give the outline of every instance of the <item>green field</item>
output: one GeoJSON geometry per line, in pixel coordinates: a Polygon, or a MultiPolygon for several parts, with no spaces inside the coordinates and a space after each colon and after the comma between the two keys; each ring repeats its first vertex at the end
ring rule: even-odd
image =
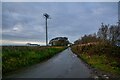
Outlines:
{"type": "Polygon", "coordinates": [[[10,72],[15,71],[13,70],[18,70],[18,69],[32,65],[38,63],[42,61],[50,58],[56,54],[64,50],[66,48],[64,47],[45,47],[35,46],[37,47],[29,46],[3,46],[2,49],[2,72],[3,76],[9,73],[10,72]]]}

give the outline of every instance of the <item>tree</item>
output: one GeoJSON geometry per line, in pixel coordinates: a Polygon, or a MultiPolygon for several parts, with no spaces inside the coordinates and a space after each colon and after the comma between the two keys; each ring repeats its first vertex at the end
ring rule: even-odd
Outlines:
{"type": "Polygon", "coordinates": [[[76,44],[83,44],[91,42],[102,42],[106,43],[110,44],[108,43],[117,44],[115,43],[120,42],[120,21],[119,19],[118,25],[111,25],[111,27],[108,23],[108,25],[102,23],[102,24],[97,33],[97,35],[94,33],[95,34],[85,35],[82,37],[80,37],[82,38],[77,40],[73,43],[76,44]]]}
{"type": "Polygon", "coordinates": [[[58,37],[51,39],[49,43],[50,44],[53,46],[68,46],[69,42],[67,37],[58,37]]]}
{"type": "Polygon", "coordinates": [[[120,40],[120,26],[114,25],[112,25],[109,29],[109,39],[113,44],[118,40],[120,40]]]}
{"type": "Polygon", "coordinates": [[[99,37],[98,39],[95,33],[93,34],[85,35],[82,37],[80,37],[82,38],[77,40],[73,43],[76,44],[84,44],[89,43],[96,42],[100,41],[99,37]]]}
{"type": "Polygon", "coordinates": [[[108,26],[110,25],[104,25],[102,22],[101,29],[100,27],[97,33],[97,35],[100,39],[107,40],[108,32],[108,26]]]}
{"type": "Polygon", "coordinates": [[[109,41],[113,44],[114,44],[118,41],[120,40],[120,21],[119,19],[118,25],[114,25],[108,26],[110,25],[104,25],[102,22],[101,29],[100,27],[97,33],[97,36],[104,41],[109,41]]]}

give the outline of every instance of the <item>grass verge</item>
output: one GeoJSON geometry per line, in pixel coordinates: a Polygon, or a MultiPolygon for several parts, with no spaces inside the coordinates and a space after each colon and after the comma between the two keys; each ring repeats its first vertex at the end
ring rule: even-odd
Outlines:
{"type": "MultiPolygon", "coordinates": [[[[106,56],[104,55],[99,55],[101,56],[97,55],[94,55],[90,57],[89,58],[87,54],[82,54],[80,57],[86,62],[93,67],[94,67],[98,69],[106,72],[109,73],[117,75],[120,75],[120,68],[119,67],[111,66],[110,64],[114,65],[117,64],[119,64],[114,60],[109,64],[106,56]]],[[[111,58],[111,60],[112,60],[112,59],[111,58]]]]}
{"type": "Polygon", "coordinates": [[[91,46],[93,45],[89,46],[72,46],[72,51],[78,55],[81,59],[87,63],[92,67],[96,68],[97,69],[105,72],[108,73],[115,75],[120,75],[120,69],[119,56],[111,55],[113,54],[111,53],[118,54],[116,53],[120,51],[119,50],[118,48],[116,52],[115,50],[115,53],[113,52],[114,48],[112,46],[112,48],[109,46],[103,47],[103,44],[101,48],[100,46],[102,45],[97,46],[95,45],[91,46]],[[101,49],[102,47],[102,51],[101,49]],[[109,53],[106,53],[107,52],[109,53]]]}
{"type": "Polygon", "coordinates": [[[50,58],[56,54],[64,50],[66,48],[62,47],[43,47],[35,46],[37,47],[29,46],[3,46],[2,49],[2,74],[3,76],[9,73],[10,72],[11,72],[18,69],[32,65],[38,63],[42,61],[50,58]]]}

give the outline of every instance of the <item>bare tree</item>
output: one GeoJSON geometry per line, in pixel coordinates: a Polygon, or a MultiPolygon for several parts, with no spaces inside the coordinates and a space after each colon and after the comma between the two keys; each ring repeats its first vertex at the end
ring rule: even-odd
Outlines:
{"type": "Polygon", "coordinates": [[[108,32],[108,26],[110,25],[104,25],[102,22],[101,29],[100,27],[97,34],[100,39],[107,40],[108,32]]]}

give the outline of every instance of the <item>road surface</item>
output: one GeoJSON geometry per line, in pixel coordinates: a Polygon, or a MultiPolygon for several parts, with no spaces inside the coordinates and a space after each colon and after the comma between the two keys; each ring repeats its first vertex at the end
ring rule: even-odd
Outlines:
{"type": "Polygon", "coordinates": [[[20,71],[14,73],[14,74],[7,76],[7,78],[89,78],[91,75],[91,71],[78,57],[74,54],[72,52],[69,47],[68,49],[67,49],[60,53],[56,55],[50,59],[46,61],[32,66],[20,71]]]}

